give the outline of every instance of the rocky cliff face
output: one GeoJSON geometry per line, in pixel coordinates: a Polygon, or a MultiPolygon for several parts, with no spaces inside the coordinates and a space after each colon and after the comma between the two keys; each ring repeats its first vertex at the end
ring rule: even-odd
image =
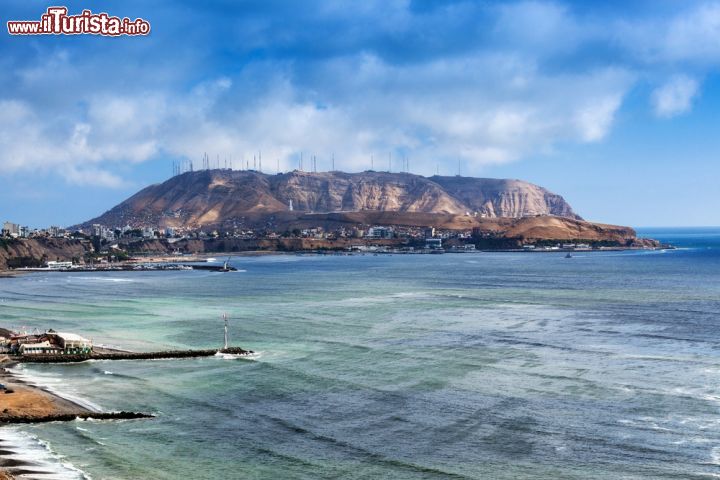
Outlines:
{"type": "Polygon", "coordinates": [[[518,180],[463,177],[448,177],[435,176],[430,179],[439,185],[449,194],[464,203],[470,210],[480,212],[489,218],[504,217],[517,218],[529,216],[550,214],[557,216],[580,219],[573,211],[569,204],[560,196],[538,186],[518,180]]]}
{"type": "Polygon", "coordinates": [[[357,211],[385,211],[453,214],[478,213],[488,218],[505,217],[517,218],[536,215],[552,215],[580,219],[562,197],[535,185],[518,180],[505,180],[462,177],[425,177],[404,173],[366,172],[356,173],[331,172],[313,173],[296,171],[276,176],[250,171],[211,170],[186,173],[172,178],[166,182],[148,187],[97,218],[87,221],[83,226],[99,223],[109,226],[137,226],[148,225],[196,227],[219,224],[248,215],[288,211],[291,203],[295,211],[319,213],[357,211]]]}
{"type": "Polygon", "coordinates": [[[85,254],[92,249],[89,243],[76,240],[57,238],[48,238],[46,239],[0,239],[0,270],[4,270],[9,267],[32,266],[42,266],[45,261],[63,261],[82,260],[85,254]]]}

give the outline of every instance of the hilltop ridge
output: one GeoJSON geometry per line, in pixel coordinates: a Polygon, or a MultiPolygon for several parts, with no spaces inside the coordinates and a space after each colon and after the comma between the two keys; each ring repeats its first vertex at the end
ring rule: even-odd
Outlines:
{"type": "Polygon", "coordinates": [[[85,228],[95,223],[118,227],[123,225],[197,228],[222,225],[238,219],[292,211],[310,213],[359,212],[395,212],[468,215],[480,218],[518,218],[541,215],[550,215],[582,220],[562,197],[542,187],[520,180],[441,176],[425,177],[413,174],[368,171],[356,173],[295,171],[273,175],[252,171],[237,171],[216,169],[187,172],[173,177],[162,183],[148,186],[103,214],[80,225],[85,228]]]}

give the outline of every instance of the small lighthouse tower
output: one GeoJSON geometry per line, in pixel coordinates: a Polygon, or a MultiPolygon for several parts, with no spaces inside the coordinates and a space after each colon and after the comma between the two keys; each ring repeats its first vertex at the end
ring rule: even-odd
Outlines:
{"type": "Polygon", "coordinates": [[[222,318],[223,316],[224,324],[224,350],[228,349],[228,318],[226,313],[223,313],[222,318]]]}

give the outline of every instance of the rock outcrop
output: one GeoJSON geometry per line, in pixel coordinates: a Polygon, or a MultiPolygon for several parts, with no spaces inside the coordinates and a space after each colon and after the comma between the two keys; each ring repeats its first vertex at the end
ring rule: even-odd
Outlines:
{"type": "Polygon", "coordinates": [[[505,217],[516,218],[539,215],[552,215],[577,219],[581,219],[572,209],[562,196],[551,192],[541,187],[518,180],[463,177],[447,177],[436,176],[429,178],[438,184],[449,194],[460,201],[472,211],[476,211],[489,218],[505,217]]]}

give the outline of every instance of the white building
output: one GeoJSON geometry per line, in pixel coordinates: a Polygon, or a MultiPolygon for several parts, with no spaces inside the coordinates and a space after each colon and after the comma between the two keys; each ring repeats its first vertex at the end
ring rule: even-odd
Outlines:
{"type": "Polygon", "coordinates": [[[48,335],[59,348],[66,354],[84,354],[91,353],[92,349],[92,341],[76,334],[60,332],[49,331],[48,335]]]}
{"type": "Polygon", "coordinates": [[[71,261],[48,261],[46,266],[50,269],[68,269],[72,268],[73,265],[71,261]]]}
{"type": "Polygon", "coordinates": [[[393,237],[393,230],[388,227],[381,227],[373,227],[369,228],[366,237],[370,238],[379,239],[388,239],[393,237]]]}
{"type": "Polygon", "coordinates": [[[7,221],[3,223],[2,234],[5,235],[16,237],[19,236],[20,232],[20,225],[12,223],[12,222],[7,221]]]}
{"type": "Polygon", "coordinates": [[[29,343],[21,344],[19,348],[19,353],[23,355],[33,355],[54,354],[58,354],[63,351],[57,346],[52,344],[48,341],[44,341],[37,343],[29,343]]]}
{"type": "Polygon", "coordinates": [[[51,237],[63,237],[67,234],[66,230],[58,226],[50,226],[47,230],[51,237]]]}

